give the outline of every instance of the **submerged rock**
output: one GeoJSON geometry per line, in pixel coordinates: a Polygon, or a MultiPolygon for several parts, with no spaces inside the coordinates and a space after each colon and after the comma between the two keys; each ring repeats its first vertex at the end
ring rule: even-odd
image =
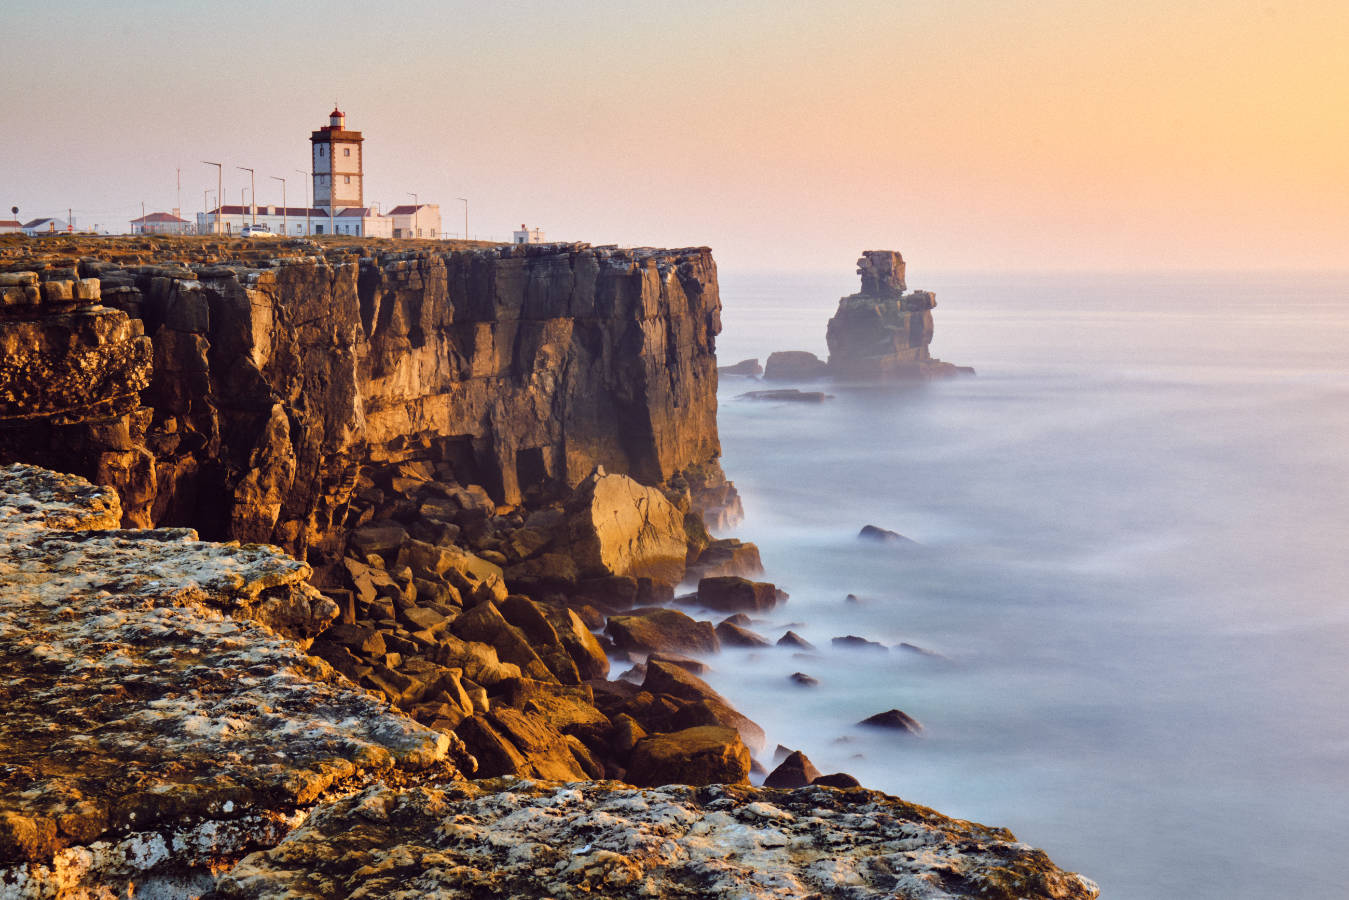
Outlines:
{"type": "Polygon", "coordinates": [[[917,542],[903,535],[891,530],[883,529],[878,526],[867,524],[859,532],[857,537],[861,540],[885,544],[908,545],[917,546],[917,542]]]}
{"type": "Polygon", "coordinates": [[[1025,900],[1092,900],[1100,891],[1091,881],[1056,867],[1044,853],[1016,840],[1009,831],[954,819],[883,794],[816,787],[782,790],[726,785],[637,789],[613,782],[557,784],[513,780],[455,784],[442,789],[372,788],[315,812],[280,848],[251,855],[220,881],[217,895],[224,900],[300,896],[534,897],[662,898],[672,900],[732,897],[761,899],[817,896],[863,898],[1021,898],[1025,900]]]}
{"type": "Polygon", "coordinates": [[[898,709],[892,709],[885,712],[879,713],[862,720],[859,725],[867,727],[889,729],[917,735],[923,732],[923,726],[909,715],[898,709]]]}

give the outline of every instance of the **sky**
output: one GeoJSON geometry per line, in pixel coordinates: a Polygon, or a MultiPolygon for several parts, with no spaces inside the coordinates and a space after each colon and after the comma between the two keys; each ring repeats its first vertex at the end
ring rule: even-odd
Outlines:
{"type": "Polygon", "coordinates": [[[75,223],[125,231],[131,218],[179,204],[190,218],[217,180],[206,160],[224,161],[226,202],[238,203],[254,167],[259,203],[280,204],[283,176],[290,206],[303,206],[310,132],[325,124],[335,101],[365,138],[367,202],[439,202],[445,231],[462,234],[466,197],[470,236],[504,239],[521,223],[542,228],[549,239],[657,246],[711,245],[723,270],[823,270],[849,267],[861,249],[898,249],[917,270],[1349,269],[1349,3],[1339,0],[1276,2],[1117,0],[881,2],[397,2],[375,3],[4,0],[0,14],[0,213],[17,204],[21,221],[74,209],[75,223]]]}

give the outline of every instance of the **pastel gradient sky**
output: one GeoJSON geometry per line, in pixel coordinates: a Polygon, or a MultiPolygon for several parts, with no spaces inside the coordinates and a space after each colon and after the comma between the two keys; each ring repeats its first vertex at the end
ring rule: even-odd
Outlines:
{"type": "Polygon", "coordinates": [[[446,2],[316,3],[6,0],[0,7],[0,207],[19,206],[21,220],[75,209],[76,222],[125,230],[131,217],[175,205],[175,169],[181,166],[183,210],[197,212],[216,175],[200,159],[225,161],[227,202],[238,203],[247,165],[257,169],[259,203],[280,203],[280,185],[263,175],[287,176],[290,205],[302,205],[309,132],[324,123],[335,99],[366,138],[367,198],[387,206],[419,198],[441,203],[446,230],[461,231],[464,196],[475,235],[503,238],[521,221],[544,228],[549,238],[623,244],[712,245],[724,269],[848,267],[861,248],[900,248],[915,268],[941,269],[1344,268],[1349,237],[1349,1],[1093,0],[791,3],[446,2]]]}

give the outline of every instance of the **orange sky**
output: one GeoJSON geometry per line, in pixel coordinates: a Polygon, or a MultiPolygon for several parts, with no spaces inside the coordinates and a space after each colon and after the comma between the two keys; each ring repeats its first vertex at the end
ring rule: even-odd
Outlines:
{"type": "MultiPolygon", "coordinates": [[[[462,196],[470,199],[470,231],[502,238],[521,220],[544,228],[550,238],[638,244],[710,244],[724,268],[845,268],[864,246],[902,249],[916,272],[960,268],[1344,268],[1349,226],[1349,2],[1138,2],[686,3],[664,10],[614,2],[479,4],[333,4],[318,18],[309,4],[41,3],[13,0],[0,9],[0,58],[8,73],[0,105],[0,206],[20,205],[23,219],[75,209],[77,221],[121,228],[141,210],[173,207],[175,167],[183,167],[183,207],[193,213],[215,177],[199,160],[215,159],[290,178],[290,203],[299,206],[310,130],[322,124],[335,97],[366,137],[367,197],[391,206],[413,191],[442,205],[446,230],[462,231],[462,196]]],[[[236,170],[227,179],[226,199],[236,203],[247,176],[236,170]]],[[[279,203],[279,184],[268,182],[258,201],[279,203]]]]}

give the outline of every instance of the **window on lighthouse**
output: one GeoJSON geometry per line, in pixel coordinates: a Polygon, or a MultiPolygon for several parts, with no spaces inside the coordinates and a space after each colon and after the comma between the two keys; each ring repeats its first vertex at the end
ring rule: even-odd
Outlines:
{"type": "Polygon", "coordinates": [[[325,155],[325,150],[324,146],[320,145],[318,149],[319,153],[320,158],[321,157],[325,155]]]}

